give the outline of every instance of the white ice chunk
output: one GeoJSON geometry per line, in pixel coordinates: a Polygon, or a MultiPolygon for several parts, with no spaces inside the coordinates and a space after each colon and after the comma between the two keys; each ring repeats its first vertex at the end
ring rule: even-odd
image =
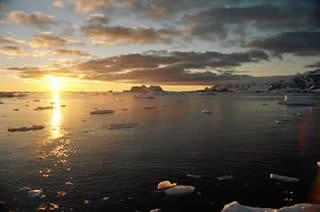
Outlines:
{"type": "Polygon", "coordinates": [[[319,205],[311,204],[299,204],[287,207],[279,208],[281,209],[262,208],[251,207],[242,205],[235,201],[224,206],[224,207],[221,212],[297,212],[320,211],[320,207],[319,205]]]}
{"type": "Polygon", "coordinates": [[[205,109],[201,110],[201,113],[208,114],[212,114],[214,112],[207,110],[209,109],[205,109]]]}
{"type": "Polygon", "coordinates": [[[109,125],[109,129],[120,129],[129,128],[133,128],[137,127],[137,125],[139,124],[135,123],[131,122],[133,123],[117,123],[111,124],[109,125]]]}
{"type": "Polygon", "coordinates": [[[107,114],[114,113],[114,111],[112,110],[98,110],[90,112],[91,115],[103,114],[107,114]]]}
{"type": "Polygon", "coordinates": [[[171,188],[176,186],[177,184],[176,183],[172,183],[169,181],[163,181],[159,183],[157,187],[158,190],[161,190],[171,188]]]}
{"type": "Polygon", "coordinates": [[[300,179],[292,177],[283,176],[271,173],[270,175],[270,179],[279,180],[279,181],[288,182],[299,182],[300,180],[300,179]]]}
{"type": "Polygon", "coordinates": [[[27,196],[31,198],[40,197],[42,194],[42,190],[40,189],[36,189],[38,190],[30,190],[26,193],[29,195],[27,196]]]}
{"type": "Polygon", "coordinates": [[[161,212],[161,209],[157,208],[155,209],[151,209],[150,212],[161,212]]]}
{"type": "Polygon", "coordinates": [[[315,105],[314,101],[313,101],[310,99],[301,98],[291,97],[290,98],[286,95],[285,94],[284,100],[279,102],[279,104],[288,105],[295,105],[306,106],[310,106],[315,105]]]}
{"type": "Polygon", "coordinates": [[[195,191],[195,187],[193,186],[177,185],[177,186],[170,188],[164,191],[166,195],[186,195],[191,194],[195,191]]]}
{"type": "Polygon", "coordinates": [[[20,132],[24,131],[39,130],[43,129],[46,127],[39,125],[34,125],[30,127],[13,128],[8,128],[8,131],[11,132],[15,132],[22,131],[20,132]]]}
{"type": "Polygon", "coordinates": [[[226,175],[224,176],[220,176],[215,178],[220,181],[228,180],[232,180],[233,178],[233,176],[231,175],[226,175]]]}
{"type": "Polygon", "coordinates": [[[196,179],[200,179],[202,177],[200,175],[188,174],[185,176],[196,179]]]}

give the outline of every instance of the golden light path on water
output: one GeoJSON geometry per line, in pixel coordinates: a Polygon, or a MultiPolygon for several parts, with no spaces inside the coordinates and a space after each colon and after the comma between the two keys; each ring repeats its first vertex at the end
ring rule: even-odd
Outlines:
{"type": "Polygon", "coordinates": [[[68,171],[70,171],[69,165],[69,157],[72,152],[71,147],[71,140],[68,138],[67,133],[62,127],[63,121],[63,113],[61,107],[60,93],[56,92],[52,94],[52,99],[50,103],[53,109],[51,111],[51,118],[49,130],[48,138],[42,141],[43,148],[44,150],[44,154],[43,158],[48,159],[46,160],[52,161],[53,164],[50,164],[47,168],[40,170],[40,175],[43,177],[49,177],[53,175],[56,168],[64,167],[68,171]]]}

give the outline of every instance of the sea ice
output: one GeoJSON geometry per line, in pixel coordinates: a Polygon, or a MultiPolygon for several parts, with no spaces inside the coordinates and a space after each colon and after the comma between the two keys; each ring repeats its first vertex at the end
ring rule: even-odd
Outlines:
{"type": "Polygon", "coordinates": [[[188,174],[185,176],[196,179],[200,179],[202,177],[200,175],[188,174]]]}
{"type": "Polygon", "coordinates": [[[35,110],[37,111],[38,110],[45,110],[54,109],[54,107],[50,106],[40,106],[34,109],[35,110]]]}
{"type": "Polygon", "coordinates": [[[177,184],[176,183],[172,183],[169,181],[163,181],[159,183],[157,187],[158,190],[161,190],[171,188],[177,186],[177,184]]]}
{"type": "Polygon", "coordinates": [[[220,181],[228,180],[232,180],[233,178],[233,176],[231,175],[226,175],[224,176],[220,176],[215,178],[220,181]]]}
{"type": "Polygon", "coordinates": [[[209,111],[208,109],[205,109],[201,110],[201,113],[208,114],[212,114],[212,111],[209,111]]]}
{"type": "Polygon", "coordinates": [[[279,209],[263,208],[259,208],[246,206],[242,205],[235,201],[225,205],[221,212],[313,212],[320,211],[320,207],[319,205],[311,204],[298,204],[291,206],[284,207],[279,209]]]}
{"type": "Polygon", "coordinates": [[[279,181],[288,182],[299,182],[300,180],[300,179],[292,177],[283,176],[271,173],[270,175],[270,179],[279,180],[279,181]]]}
{"type": "Polygon", "coordinates": [[[193,186],[177,185],[177,186],[167,189],[164,191],[166,195],[186,195],[191,194],[195,191],[195,187],[193,186]]]}
{"type": "Polygon", "coordinates": [[[91,115],[103,114],[107,114],[114,113],[114,111],[112,110],[98,110],[90,112],[91,115]]]}
{"type": "Polygon", "coordinates": [[[32,127],[28,127],[14,128],[8,128],[8,131],[11,132],[25,131],[38,130],[44,129],[46,127],[39,125],[33,125],[32,127]]]}
{"type": "Polygon", "coordinates": [[[144,109],[155,109],[157,107],[153,105],[150,106],[144,106],[144,109]]]}
{"type": "Polygon", "coordinates": [[[287,95],[285,95],[284,100],[279,102],[279,104],[288,105],[306,106],[310,106],[315,105],[314,101],[310,100],[311,99],[300,98],[292,97],[291,95],[290,99],[287,95]]]}
{"type": "Polygon", "coordinates": [[[139,124],[135,123],[131,122],[133,123],[117,123],[111,124],[109,125],[109,129],[117,129],[130,128],[134,128],[139,124]]]}

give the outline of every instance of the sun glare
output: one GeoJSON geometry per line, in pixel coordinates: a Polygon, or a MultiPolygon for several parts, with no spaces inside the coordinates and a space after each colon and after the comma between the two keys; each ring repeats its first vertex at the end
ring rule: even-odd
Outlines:
{"type": "Polygon", "coordinates": [[[48,80],[50,84],[50,86],[52,91],[60,91],[62,87],[61,80],[58,78],[50,75],[48,76],[48,80]]]}

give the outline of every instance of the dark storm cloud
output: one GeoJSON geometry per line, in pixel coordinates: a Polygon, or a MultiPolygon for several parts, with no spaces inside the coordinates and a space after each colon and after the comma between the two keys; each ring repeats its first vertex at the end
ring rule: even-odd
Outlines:
{"type": "Polygon", "coordinates": [[[300,32],[286,32],[282,33],[272,36],[260,39],[250,40],[247,44],[248,47],[253,48],[262,49],[270,51],[276,55],[280,55],[285,53],[289,53],[293,54],[297,56],[315,56],[320,55],[320,32],[298,31],[300,32]]]}
{"type": "Polygon", "coordinates": [[[57,70],[53,67],[14,67],[1,69],[8,71],[17,71],[22,78],[40,78],[47,75],[70,77],[74,77],[85,80],[108,81],[114,81],[138,83],[150,83],[154,82],[166,84],[209,84],[216,81],[227,80],[246,79],[251,77],[247,75],[239,75],[241,74],[233,69],[239,67],[243,64],[250,63],[257,63],[263,60],[268,60],[268,55],[262,51],[256,50],[227,54],[218,52],[180,52],[154,51],[143,54],[133,54],[123,55],[116,57],[110,57],[102,59],[91,60],[79,64],[66,67],[61,67],[57,70]]]}

